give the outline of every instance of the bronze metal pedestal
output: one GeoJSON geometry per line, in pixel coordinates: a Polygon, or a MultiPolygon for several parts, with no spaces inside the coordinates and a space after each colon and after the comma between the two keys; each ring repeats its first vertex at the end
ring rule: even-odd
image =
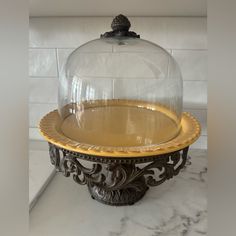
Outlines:
{"type": "Polygon", "coordinates": [[[185,166],[188,151],[188,147],[169,153],[145,157],[121,157],[104,157],[85,154],[64,149],[57,146],[49,142],[49,151],[52,165],[55,165],[57,171],[61,172],[68,178],[71,174],[75,182],[82,185],[87,184],[91,197],[96,200],[102,203],[115,206],[132,205],[144,196],[149,187],[157,186],[169,179],[178,174],[181,169],[185,166]],[[91,161],[92,166],[88,167],[81,163],[81,160],[91,161]]]}

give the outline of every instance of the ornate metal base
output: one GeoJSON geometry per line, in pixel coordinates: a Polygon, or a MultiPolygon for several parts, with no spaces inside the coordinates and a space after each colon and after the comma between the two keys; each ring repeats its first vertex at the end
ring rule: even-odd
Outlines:
{"type": "Polygon", "coordinates": [[[138,190],[134,188],[128,188],[112,190],[109,190],[105,188],[95,185],[94,186],[88,185],[88,188],[92,198],[102,203],[109,205],[117,206],[132,205],[143,197],[148,189],[148,188],[145,183],[145,178],[143,177],[136,181],[136,183],[141,186],[139,190],[138,190]]]}
{"type": "Polygon", "coordinates": [[[57,171],[61,172],[68,178],[72,173],[74,181],[80,184],[87,184],[92,198],[105,204],[117,206],[126,205],[132,205],[143,197],[148,189],[148,186],[156,186],[178,174],[181,169],[185,166],[188,151],[188,147],[174,152],[155,156],[143,157],[107,157],[95,156],[74,152],[64,149],[58,147],[53,144],[49,143],[49,151],[52,164],[55,165],[57,171]],[[90,168],[83,166],[78,159],[82,159],[95,162],[90,168]],[[145,165],[139,166],[142,163],[148,163],[145,165]],[[159,171],[159,175],[155,173],[159,171]]]}

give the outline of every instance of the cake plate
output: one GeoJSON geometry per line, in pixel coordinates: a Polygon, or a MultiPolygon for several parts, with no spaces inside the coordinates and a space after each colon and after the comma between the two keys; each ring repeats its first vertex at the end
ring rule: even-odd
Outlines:
{"type": "Polygon", "coordinates": [[[68,178],[71,174],[75,182],[82,185],[87,185],[90,194],[92,198],[102,203],[115,206],[132,205],[144,196],[149,187],[157,186],[179,174],[180,170],[185,167],[189,146],[196,141],[200,134],[200,126],[198,121],[191,115],[185,112],[182,114],[181,127],[180,132],[172,140],[156,145],[151,145],[136,147],[116,147],[93,145],[79,142],[70,138],[61,131],[62,121],[57,110],[54,110],[43,117],[40,123],[40,131],[43,136],[49,143],[49,151],[51,163],[53,164],[58,172],[62,172],[68,178]]]}

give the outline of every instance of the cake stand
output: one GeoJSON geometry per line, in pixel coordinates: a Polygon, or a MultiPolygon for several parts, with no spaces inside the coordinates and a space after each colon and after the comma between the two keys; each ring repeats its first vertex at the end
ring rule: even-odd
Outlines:
{"type": "MultiPolygon", "coordinates": [[[[57,110],[54,110],[43,117],[40,123],[40,131],[43,136],[49,143],[49,151],[51,162],[55,167],[58,172],[62,172],[67,177],[72,176],[75,182],[82,185],[87,185],[90,194],[92,198],[102,203],[115,206],[132,205],[144,196],[149,187],[157,186],[179,174],[180,170],[185,167],[189,146],[196,141],[200,134],[200,126],[197,120],[191,115],[185,112],[182,114],[181,127],[179,132],[175,137],[168,141],[157,145],[153,144],[144,146],[129,146],[125,147],[117,146],[103,146],[79,141],[66,136],[62,129],[62,121],[57,110]]],[[[145,107],[154,111],[159,111],[167,114],[167,110],[163,107],[156,105],[143,103],[139,104],[138,109],[145,107]]],[[[90,103],[90,106],[96,107],[99,103],[90,103]]],[[[135,106],[135,101],[131,103],[135,106]]],[[[101,133],[96,135],[104,135],[101,133]]]]}

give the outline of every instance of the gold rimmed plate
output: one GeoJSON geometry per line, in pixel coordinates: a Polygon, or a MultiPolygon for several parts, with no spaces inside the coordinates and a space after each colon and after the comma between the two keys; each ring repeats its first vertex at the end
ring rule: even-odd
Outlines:
{"type": "MultiPolygon", "coordinates": [[[[189,113],[184,112],[181,119],[180,130],[176,136],[170,140],[166,142],[157,144],[153,143],[150,145],[144,145],[134,146],[130,145],[122,146],[110,146],[100,145],[95,142],[91,144],[84,142],[79,141],[75,138],[72,138],[65,134],[63,130],[63,121],[60,116],[57,110],[54,110],[43,117],[41,121],[39,127],[41,133],[46,140],[51,143],[57,146],[68,150],[85,154],[92,155],[108,157],[139,157],[150,156],[173,152],[174,151],[180,150],[190,145],[196,141],[199,137],[201,128],[199,122],[189,113]]],[[[104,134],[100,133],[100,137],[104,134]]]]}

